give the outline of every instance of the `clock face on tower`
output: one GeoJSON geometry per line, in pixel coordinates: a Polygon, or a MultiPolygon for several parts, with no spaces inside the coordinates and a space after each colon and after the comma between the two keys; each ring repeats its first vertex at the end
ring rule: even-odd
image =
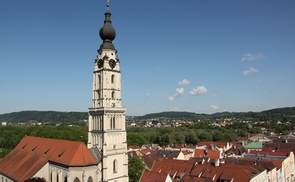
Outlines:
{"type": "Polygon", "coordinates": [[[102,68],[104,63],[102,59],[101,58],[98,62],[98,68],[102,68]]]}
{"type": "Polygon", "coordinates": [[[113,69],[116,65],[116,61],[114,59],[110,59],[109,62],[109,66],[113,69]]]}

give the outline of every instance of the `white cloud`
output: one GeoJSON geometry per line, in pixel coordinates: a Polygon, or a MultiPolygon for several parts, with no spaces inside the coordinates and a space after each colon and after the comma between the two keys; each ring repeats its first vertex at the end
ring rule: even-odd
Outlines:
{"type": "Polygon", "coordinates": [[[215,105],[211,105],[211,108],[215,109],[213,110],[218,110],[219,108],[219,107],[215,105]]]}
{"type": "Polygon", "coordinates": [[[178,82],[178,85],[182,86],[186,86],[190,84],[190,81],[185,79],[181,80],[183,81],[178,82]]]}
{"type": "Polygon", "coordinates": [[[144,98],[146,99],[150,97],[150,93],[146,93],[145,97],[144,98]]]}
{"type": "Polygon", "coordinates": [[[247,61],[251,61],[263,58],[265,58],[265,56],[264,55],[260,53],[261,54],[254,55],[250,53],[246,54],[244,54],[242,60],[241,58],[241,62],[247,61]]]}
{"type": "Polygon", "coordinates": [[[199,95],[207,93],[208,90],[207,89],[205,86],[196,86],[198,87],[191,89],[193,90],[188,93],[191,95],[199,95]]]}
{"type": "Polygon", "coordinates": [[[184,92],[184,88],[177,88],[176,91],[177,96],[182,95],[184,92]]]}
{"type": "Polygon", "coordinates": [[[170,96],[168,99],[169,101],[173,101],[175,97],[174,96],[170,96]]]}
{"type": "Polygon", "coordinates": [[[151,93],[146,93],[144,100],[147,100],[149,98],[150,94],[151,93]]]}
{"type": "Polygon", "coordinates": [[[210,95],[213,97],[217,97],[219,95],[214,93],[210,95]]]}
{"type": "Polygon", "coordinates": [[[252,73],[258,72],[260,70],[257,70],[252,67],[248,70],[243,71],[244,76],[245,75],[248,75],[252,73]]]}
{"type": "Polygon", "coordinates": [[[183,95],[184,91],[184,88],[176,88],[176,92],[173,96],[169,96],[168,99],[169,101],[173,101],[175,98],[176,97],[183,95]]]}

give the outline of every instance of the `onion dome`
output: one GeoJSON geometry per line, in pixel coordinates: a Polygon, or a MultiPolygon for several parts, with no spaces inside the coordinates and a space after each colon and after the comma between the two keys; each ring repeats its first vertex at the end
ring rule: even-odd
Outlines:
{"type": "Polygon", "coordinates": [[[113,28],[111,20],[111,14],[109,10],[109,4],[107,4],[107,9],[105,13],[105,17],[104,24],[100,30],[99,33],[100,37],[103,41],[103,42],[100,47],[98,51],[101,52],[102,49],[114,49],[115,51],[115,48],[112,42],[115,39],[116,35],[115,29],[113,28]]]}

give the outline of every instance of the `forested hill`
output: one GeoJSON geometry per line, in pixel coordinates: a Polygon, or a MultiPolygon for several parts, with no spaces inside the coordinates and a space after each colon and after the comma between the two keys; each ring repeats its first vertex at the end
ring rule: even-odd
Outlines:
{"type": "Polygon", "coordinates": [[[0,115],[0,122],[13,122],[11,123],[20,122],[26,122],[30,121],[43,122],[69,122],[82,121],[86,119],[88,119],[88,113],[86,112],[68,112],[48,111],[22,111],[20,112],[16,112],[5,114],[0,115]]]}
{"type": "Polygon", "coordinates": [[[156,119],[154,118],[163,119],[177,119],[194,120],[208,118],[206,119],[226,118],[224,117],[232,118],[234,117],[239,119],[248,120],[279,120],[284,121],[291,120],[295,120],[295,107],[288,107],[284,108],[279,108],[258,112],[223,112],[211,114],[198,114],[190,112],[165,112],[148,114],[143,116],[137,117],[134,118],[143,119],[156,119]]]}
{"type": "Polygon", "coordinates": [[[207,114],[198,114],[191,112],[184,112],[172,111],[168,111],[166,112],[154,113],[143,115],[145,116],[139,116],[135,118],[142,119],[173,119],[177,119],[192,120],[198,118],[206,118],[211,116],[207,114]]]}
{"type": "MultiPolygon", "coordinates": [[[[191,120],[196,121],[200,119],[207,119],[226,118],[224,117],[231,118],[235,118],[243,120],[272,120],[291,121],[295,121],[295,107],[288,107],[284,108],[280,108],[268,110],[260,112],[225,112],[210,114],[198,114],[191,112],[177,112],[173,111],[169,112],[164,112],[148,114],[143,116],[134,116],[133,119],[168,119],[191,120]]],[[[69,112],[47,111],[22,111],[20,112],[16,112],[5,114],[0,115],[0,122],[13,122],[11,123],[20,122],[26,122],[30,121],[43,122],[69,122],[82,121],[88,119],[88,112],[69,112]]]]}

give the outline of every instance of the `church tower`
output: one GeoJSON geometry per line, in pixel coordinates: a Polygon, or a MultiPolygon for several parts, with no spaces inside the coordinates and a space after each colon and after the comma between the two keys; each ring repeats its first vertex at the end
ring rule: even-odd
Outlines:
{"type": "Polygon", "coordinates": [[[111,15],[109,8],[109,3],[107,3],[107,9],[105,13],[105,17],[104,24],[98,33],[103,42],[97,51],[98,53],[97,57],[94,62],[93,85],[92,108],[90,108],[88,113],[89,117],[88,148],[91,149],[95,148],[98,152],[98,157],[100,160],[99,168],[100,168],[99,172],[101,176],[101,181],[116,182],[125,182],[129,181],[128,174],[128,162],[125,119],[125,108],[122,107],[121,102],[121,81],[120,62],[115,47],[112,42],[116,36],[115,30],[112,26],[111,15]]]}

